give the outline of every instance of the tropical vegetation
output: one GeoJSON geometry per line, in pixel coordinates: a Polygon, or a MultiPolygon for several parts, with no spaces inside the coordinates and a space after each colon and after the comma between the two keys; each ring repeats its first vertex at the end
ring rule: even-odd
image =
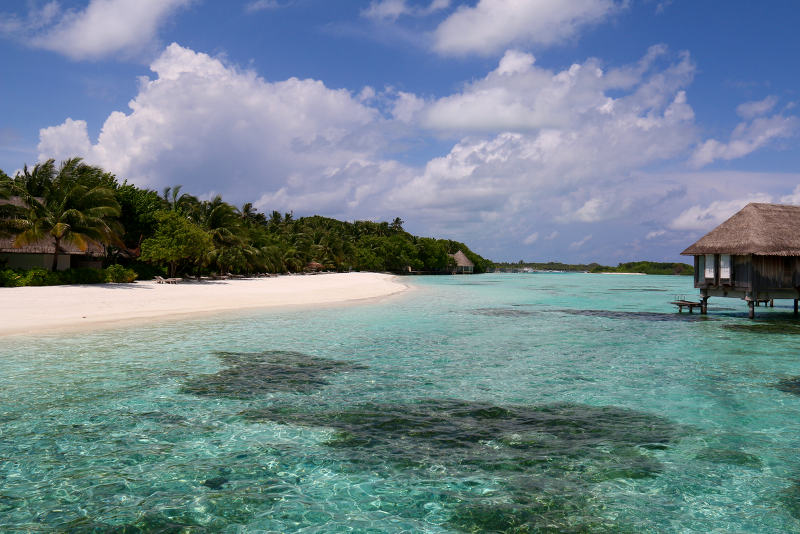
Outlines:
{"type": "MultiPolygon", "coordinates": [[[[195,276],[209,274],[285,273],[308,270],[416,272],[437,273],[449,272],[455,264],[451,255],[461,249],[475,265],[475,272],[483,272],[492,264],[458,241],[413,236],[403,229],[404,221],[397,217],[391,222],[356,221],[348,222],[320,216],[295,218],[293,213],[261,213],[249,202],[239,208],[226,202],[218,195],[206,201],[183,191],[180,185],[165,188],[162,192],[137,187],[77,158],[71,158],[57,165],[53,159],[22,170],[12,178],[0,171],[0,237],[11,238],[15,247],[47,240],[61,254],[66,243],[85,251],[91,246],[102,247],[105,265],[118,265],[134,270],[142,279],[157,274],[173,276],[195,276]]],[[[51,272],[56,270],[58,259],[54,257],[51,272]]],[[[8,276],[18,281],[21,275],[8,276]]]]}

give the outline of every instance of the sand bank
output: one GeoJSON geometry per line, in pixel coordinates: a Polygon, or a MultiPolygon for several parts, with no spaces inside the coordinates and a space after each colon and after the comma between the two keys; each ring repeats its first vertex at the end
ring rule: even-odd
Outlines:
{"type": "Polygon", "coordinates": [[[0,288],[0,335],[47,332],[61,329],[92,328],[102,324],[136,321],[142,322],[171,315],[196,314],[269,307],[317,305],[341,303],[390,295],[405,290],[406,286],[392,275],[372,273],[344,273],[310,276],[286,276],[266,278],[160,284],[148,281],[131,284],[103,284],[97,285],[0,288]]]}

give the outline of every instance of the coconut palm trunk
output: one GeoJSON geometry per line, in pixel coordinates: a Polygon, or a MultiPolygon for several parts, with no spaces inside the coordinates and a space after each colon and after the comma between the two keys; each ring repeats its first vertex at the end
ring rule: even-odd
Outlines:
{"type": "Polygon", "coordinates": [[[61,238],[54,238],[54,251],[52,264],[51,271],[56,271],[58,266],[58,262],[59,254],[61,250],[60,246],[61,238]]]}

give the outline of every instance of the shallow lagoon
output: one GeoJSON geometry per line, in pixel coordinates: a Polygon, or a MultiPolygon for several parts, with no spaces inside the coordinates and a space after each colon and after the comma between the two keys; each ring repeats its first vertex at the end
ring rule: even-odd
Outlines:
{"type": "Polygon", "coordinates": [[[676,313],[668,303],[677,294],[694,294],[687,277],[561,274],[409,278],[414,290],[382,301],[338,307],[243,313],[195,320],[165,320],[156,325],[55,336],[6,338],[0,342],[0,531],[152,532],[800,532],[800,332],[789,307],[757,308],[758,319],[751,323],[741,300],[711,299],[709,317],[676,313]]]}

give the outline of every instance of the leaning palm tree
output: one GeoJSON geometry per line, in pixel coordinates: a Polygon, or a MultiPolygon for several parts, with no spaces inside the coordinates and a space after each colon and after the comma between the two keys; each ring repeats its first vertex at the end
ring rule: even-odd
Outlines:
{"type": "Polygon", "coordinates": [[[63,244],[69,243],[84,251],[92,244],[100,245],[120,241],[118,235],[119,226],[114,219],[120,215],[120,208],[111,189],[103,186],[90,187],[88,178],[95,175],[99,169],[85,164],[79,157],[63,161],[57,171],[52,160],[36,165],[31,172],[27,168],[15,178],[11,193],[20,198],[23,204],[19,232],[14,241],[14,246],[19,247],[49,239],[54,245],[52,270],[56,270],[63,244]]]}

